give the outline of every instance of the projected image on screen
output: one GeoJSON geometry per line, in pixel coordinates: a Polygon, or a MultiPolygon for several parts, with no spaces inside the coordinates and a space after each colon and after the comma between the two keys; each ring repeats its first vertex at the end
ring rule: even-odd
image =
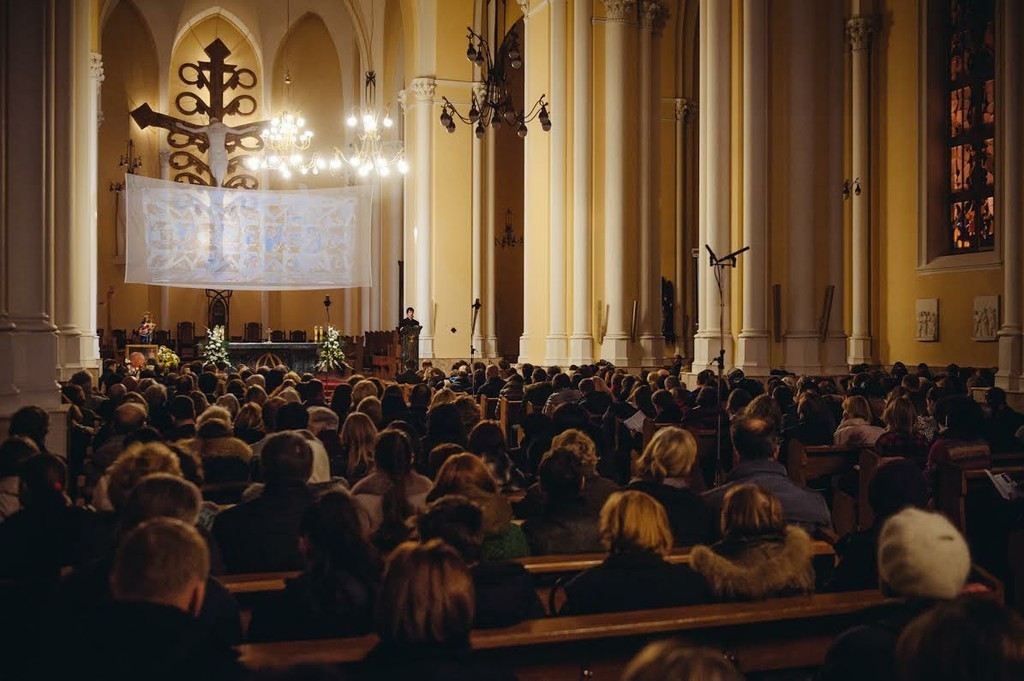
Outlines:
{"type": "Polygon", "coordinates": [[[370,286],[370,234],[371,196],[369,186],[309,191],[257,191],[214,188],[129,175],[127,186],[126,282],[197,288],[275,290],[320,289],[370,286]]]}

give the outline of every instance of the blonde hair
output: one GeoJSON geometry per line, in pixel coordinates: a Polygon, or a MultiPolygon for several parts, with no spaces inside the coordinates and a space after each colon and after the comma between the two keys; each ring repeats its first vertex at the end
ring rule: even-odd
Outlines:
{"type": "Polygon", "coordinates": [[[564,448],[573,451],[578,457],[587,475],[594,475],[598,461],[596,446],[593,440],[581,430],[575,429],[569,429],[553,437],[551,449],[564,448]]]}
{"type": "Polygon", "coordinates": [[[639,477],[662,482],[665,478],[685,476],[690,470],[696,460],[697,444],[693,435],[685,429],[669,426],[658,429],[637,461],[637,473],[639,477]]]}
{"type": "Polygon", "coordinates": [[[457,397],[456,393],[449,388],[443,388],[435,392],[429,403],[428,411],[438,406],[454,403],[456,401],[457,397]]]}
{"type": "Polygon", "coordinates": [[[393,550],[387,564],[375,609],[377,629],[381,639],[415,644],[458,642],[468,636],[475,612],[475,593],[472,579],[464,561],[457,551],[438,539],[433,539],[421,544],[406,541],[393,550]]]}
{"type": "Polygon", "coordinates": [[[743,678],[721,651],[708,648],[696,648],[687,642],[676,640],[662,640],[650,643],[641,650],[628,665],[622,676],[622,681],[662,681],[667,678],[676,681],[742,681],[743,678]]]}
{"type": "Polygon", "coordinates": [[[114,598],[119,600],[163,603],[181,594],[196,582],[205,582],[209,574],[209,552],[206,542],[195,528],[177,519],[157,518],[143,523],[129,533],[118,547],[111,577],[111,585],[114,598]]]}
{"type": "Polygon", "coordinates": [[[913,427],[916,414],[913,404],[910,399],[903,397],[899,397],[890,401],[886,406],[883,415],[883,420],[886,424],[890,432],[909,434],[913,433],[913,427]]]}
{"type": "Polygon", "coordinates": [[[375,395],[371,395],[358,402],[356,408],[356,412],[366,414],[374,423],[378,429],[383,425],[383,416],[382,405],[380,401],[375,395]]]}
{"type": "Polygon", "coordinates": [[[843,401],[842,406],[844,413],[851,418],[860,418],[869,422],[872,420],[872,413],[870,405],[864,396],[855,395],[847,398],[843,401]]]}
{"type": "Polygon", "coordinates": [[[610,552],[639,551],[648,551],[663,555],[668,554],[674,544],[666,512],[660,503],[647,494],[637,491],[614,492],[605,503],[600,512],[600,529],[603,543],[610,552]]]}
{"type": "Polygon", "coordinates": [[[343,447],[347,449],[347,470],[350,475],[354,474],[362,465],[367,472],[372,468],[374,449],[378,430],[370,416],[361,412],[353,412],[347,416],[340,432],[339,438],[343,447]]]}
{"type": "Polygon", "coordinates": [[[164,444],[153,442],[144,444],[138,443],[127,448],[111,465],[107,472],[109,482],[108,491],[109,500],[116,510],[123,505],[134,486],[145,476],[156,473],[168,473],[179,477],[183,477],[178,456],[164,444]]]}
{"type": "Polygon", "coordinates": [[[458,453],[445,460],[436,474],[434,484],[430,494],[430,498],[437,498],[446,494],[463,494],[473,487],[483,491],[497,494],[498,486],[488,466],[474,453],[458,453]]]}
{"type": "Polygon", "coordinates": [[[253,402],[249,402],[241,407],[234,421],[234,427],[238,429],[261,430],[265,428],[261,406],[253,402]]]}
{"type": "Polygon", "coordinates": [[[196,418],[196,427],[197,429],[206,423],[212,421],[219,421],[231,428],[233,418],[231,413],[226,407],[214,405],[215,406],[209,406],[196,418]]]}
{"type": "Polygon", "coordinates": [[[367,397],[379,398],[379,393],[376,384],[366,378],[355,384],[352,390],[352,404],[358,405],[361,401],[367,397]]]}
{"type": "Polygon", "coordinates": [[[744,484],[732,488],[726,492],[722,509],[721,522],[721,531],[723,536],[731,534],[754,535],[784,531],[785,525],[781,503],[772,493],[756,485],[744,484]]]}

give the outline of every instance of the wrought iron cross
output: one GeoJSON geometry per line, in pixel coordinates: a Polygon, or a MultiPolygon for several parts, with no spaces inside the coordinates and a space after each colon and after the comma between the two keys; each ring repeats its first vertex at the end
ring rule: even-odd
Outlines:
{"type": "Polygon", "coordinates": [[[260,151],[264,146],[259,134],[269,122],[265,121],[231,127],[222,122],[227,115],[249,116],[255,112],[257,105],[255,98],[248,94],[238,94],[225,103],[225,97],[237,89],[252,90],[258,81],[253,70],[226,63],[226,58],[232,53],[218,37],[203,50],[210,60],[181,64],[177,74],[183,83],[210,92],[205,102],[200,95],[191,91],[182,92],[175,98],[175,107],[184,115],[207,115],[210,121],[205,125],[198,125],[153,110],[145,103],[130,113],[142,130],[150,126],[168,129],[167,142],[175,150],[169,157],[170,166],[178,172],[175,181],[201,185],[254,189],[260,185],[257,177],[244,173],[226,177],[239,168],[241,158],[229,159],[229,155],[238,149],[250,152],[260,151]],[[208,153],[208,163],[185,148],[194,147],[200,154],[208,153]]]}

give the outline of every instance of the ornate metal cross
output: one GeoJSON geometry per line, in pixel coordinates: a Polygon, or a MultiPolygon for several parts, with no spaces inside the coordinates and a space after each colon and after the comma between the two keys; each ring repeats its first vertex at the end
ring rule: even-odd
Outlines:
{"type": "Polygon", "coordinates": [[[227,115],[250,116],[257,110],[256,99],[248,94],[238,94],[225,103],[225,96],[237,89],[252,90],[257,82],[255,73],[247,68],[240,68],[225,61],[231,52],[218,37],[203,50],[210,60],[182,64],[177,72],[181,82],[209,92],[208,102],[194,91],[181,92],[174,101],[178,111],[187,116],[198,114],[209,116],[208,125],[197,125],[153,110],[145,103],[130,113],[142,130],[150,126],[168,129],[167,142],[175,150],[169,157],[170,166],[178,172],[175,181],[201,185],[254,189],[259,187],[258,178],[245,172],[227,176],[238,170],[242,158],[228,158],[234,151],[258,152],[264,147],[259,134],[270,122],[264,121],[232,127],[222,123],[227,115]],[[208,163],[189,150],[193,146],[199,154],[208,153],[208,163]]]}

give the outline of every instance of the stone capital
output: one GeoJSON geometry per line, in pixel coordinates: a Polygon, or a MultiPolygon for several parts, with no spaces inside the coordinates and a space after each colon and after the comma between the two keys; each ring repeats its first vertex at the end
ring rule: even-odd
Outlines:
{"type": "Polygon", "coordinates": [[[102,55],[94,52],[90,54],[90,72],[91,76],[96,82],[98,84],[103,82],[105,77],[104,73],[102,55]]]}
{"type": "Polygon", "coordinates": [[[848,19],[846,23],[846,36],[852,51],[864,51],[870,49],[870,45],[872,36],[879,28],[877,18],[873,16],[859,16],[848,19]]]}
{"type": "Polygon", "coordinates": [[[433,101],[436,89],[436,80],[431,77],[418,77],[411,80],[410,88],[417,102],[429,102],[433,101]]]}
{"type": "Polygon", "coordinates": [[[660,32],[664,25],[667,18],[668,10],[660,0],[640,0],[639,5],[639,13],[640,25],[642,28],[660,32]]]}
{"type": "Polygon", "coordinates": [[[606,8],[606,19],[610,22],[617,22],[628,23],[635,19],[636,0],[602,0],[606,8]]]}
{"type": "Polygon", "coordinates": [[[675,101],[675,119],[681,121],[685,124],[690,124],[697,111],[697,106],[695,102],[686,98],[677,98],[675,101]]]}
{"type": "Polygon", "coordinates": [[[405,110],[406,111],[408,92],[406,89],[401,89],[397,95],[397,99],[404,114],[405,110]]]}
{"type": "Polygon", "coordinates": [[[487,92],[486,83],[478,81],[471,84],[471,89],[473,95],[479,103],[483,103],[487,92]]]}

